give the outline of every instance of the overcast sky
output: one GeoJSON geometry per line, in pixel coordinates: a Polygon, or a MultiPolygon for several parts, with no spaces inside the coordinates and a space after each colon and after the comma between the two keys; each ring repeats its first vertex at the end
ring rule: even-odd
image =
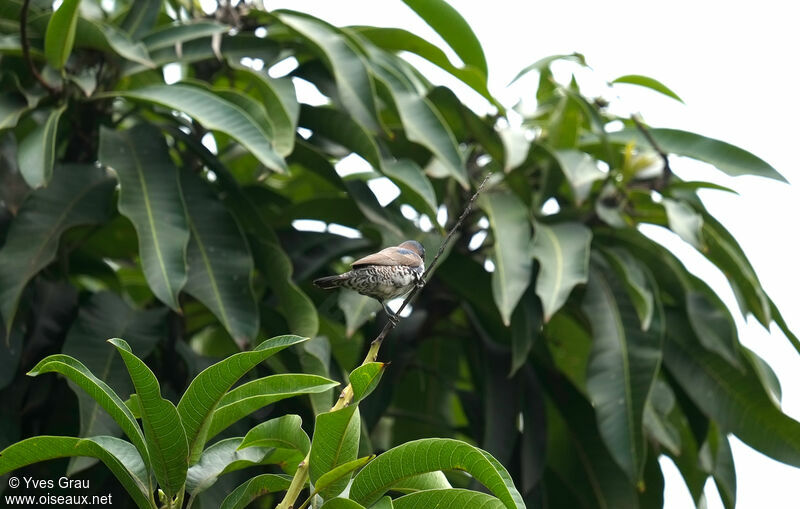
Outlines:
{"type": "MultiPolygon", "coordinates": [[[[792,183],[798,184],[800,102],[798,98],[797,59],[800,39],[794,2],[762,1],[757,2],[680,0],[656,3],[664,9],[655,9],[656,2],[626,1],[572,1],[450,0],[475,30],[483,45],[489,65],[490,90],[506,104],[534,91],[535,76],[507,90],[506,85],[523,66],[547,55],[577,51],[585,54],[599,84],[625,74],[644,74],[663,81],[684,99],[686,106],[632,86],[617,88],[619,104],[631,111],[640,111],[650,125],[690,130],[741,146],[769,162],[792,183]]],[[[750,177],[730,178],[701,164],[676,159],[672,166],[682,178],[714,181],[738,190],[740,197],[712,190],[701,194],[711,212],[732,231],[751,260],[760,279],[793,330],[800,333],[798,226],[800,215],[800,192],[797,187],[750,177]]],[[[732,439],[738,478],[738,508],[797,508],[800,500],[800,470],[777,463],[732,439]]],[[[403,27],[436,42],[441,40],[399,0],[339,0],[335,2],[316,0],[265,1],[268,8],[288,8],[308,12],[337,25],[362,24],[403,27]]],[[[769,333],[754,321],[737,320],[742,342],[767,360],[776,371],[783,388],[783,410],[800,421],[800,358],[777,328],[769,333]]],[[[733,310],[738,310],[725,278],[693,249],[665,234],[662,240],[721,295],[733,310]]],[[[694,508],[688,493],[669,459],[662,461],[667,478],[666,507],[670,509],[694,508]]],[[[457,88],[464,100],[479,111],[485,104],[464,88],[457,88]]],[[[723,507],[713,488],[708,491],[710,509],[723,507]]],[[[452,85],[442,74],[433,74],[432,79],[452,85]]]]}

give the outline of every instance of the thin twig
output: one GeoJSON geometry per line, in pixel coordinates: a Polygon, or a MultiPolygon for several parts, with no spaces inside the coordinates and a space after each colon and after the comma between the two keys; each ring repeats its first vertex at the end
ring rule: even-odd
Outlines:
{"type": "Polygon", "coordinates": [[[23,3],[20,14],[20,36],[23,56],[31,73],[40,84],[51,94],[55,94],[60,91],[47,83],[36,68],[31,58],[29,42],[27,36],[27,16],[30,4],[30,0],[24,0],[23,3]]]}
{"type": "Polygon", "coordinates": [[[663,161],[664,165],[662,179],[664,183],[668,182],[673,174],[669,163],[668,154],[662,149],[638,114],[633,114],[631,118],[639,131],[641,132],[651,146],[659,155],[663,161]]]}

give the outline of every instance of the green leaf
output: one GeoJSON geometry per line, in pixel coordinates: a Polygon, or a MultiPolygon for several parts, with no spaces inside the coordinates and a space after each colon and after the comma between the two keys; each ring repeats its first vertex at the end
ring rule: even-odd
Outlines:
{"type": "Polygon", "coordinates": [[[352,386],[353,392],[353,400],[351,404],[357,403],[368,396],[377,386],[386,368],[386,363],[376,362],[370,362],[361,365],[352,371],[349,376],[349,381],[352,386]]]}
{"type": "Polygon", "coordinates": [[[478,202],[488,216],[494,240],[494,256],[495,270],[492,276],[492,291],[494,300],[506,326],[510,325],[512,312],[530,283],[532,270],[531,249],[531,237],[527,207],[511,192],[492,192],[481,195],[478,202]]]}
{"type": "Polygon", "coordinates": [[[580,206],[589,195],[593,185],[596,181],[603,180],[607,174],[600,170],[595,160],[589,155],[583,152],[576,150],[555,150],[554,155],[572,190],[574,200],[576,205],[580,206]]]}
{"type": "Polygon", "coordinates": [[[150,461],[144,435],[138,425],[134,416],[116,392],[103,381],[97,377],[79,361],[67,355],[55,354],[47,357],[42,360],[27,373],[30,376],[37,376],[44,373],[54,372],[62,375],[77,385],[93,398],[102,408],[106,410],[135,446],[144,462],[149,465],[150,461]]]}
{"type": "Polygon", "coordinates": [[[401,201],[406,201],[419,212],[427,215],[433,223],[438,225],[436,220],[437,214],[437,205],[435,193],[432,184],[423,171],[414,161],[407,159],[383,162],[382,172],[388,177],[401,189],[401,201]]]}
{"type": "Polygon", "coordinates": [[[238,420],[267,405],[287,398],[299,395],[320,393],[335,387],[338,383],[323,377],[315,375],[297,374],[279,374],[257,379],[239,386],[224,395],[214,412],[211,424],[208,431],[207,440],[211,438],[238,420]]]}
{"type": "Polygon", "coordinates": [[[140,0],[131,5],[121,24],[122,30],[128,34],[132,39],[137,40],[152,29],[156,22],[161,10],[163,0],[140,0]]]}
{"type": "Polygon", "coordinates": [[[563,306],[574,287],[587,281],[589,269],[589,257],[592,232],[581,223],[562,223],[551,225],[536,223],[531,251],[532,255],[539,263],[539,270],[536,282],[536,292],[542,302],[545,324],[563,306]]]}
{"type": "Polygon", "coordinates": [[[533,293],[532,288],[529,287],[514,310],[511,319],[511,342],[512,358],[509,376],[513,376],[516,371],[525,364],[527,358],[542,330],[543,318],[542,305],[533,293]]]}
{"type": "Polygon", "coordinates": [[[177,410],[173,404],[161,396],[160,387],[157,379],[150,369],[137,357],[132,353],[128,344],[122,339],[115,338],[109,340],[123,358],[136,391],[140,403],[142,424],[153,470],[159,485],[169,497],[175,496],[182,488],[186,479],[189,451],[186,433],[177,410]]]}
{"type": "Polygon", "coordinates": [[[263,474],[252,478],[239,486],[225,498],[219,509],[243,509],[249,505],[252,501],[266,494],[279,492],[287,489],[291,483],[291,480],[283,476],[271,474],[263,474]]]}
{"type": "Polygon", "coordinates": [[[645,267],[625,249],[618,247],[613,247],[603,251],[605,257],[622,279],[628,291],[628,295],[634,306],[641,323],[641,328],[644,332],[649,329],[653,318],[655,301],[653,292],[649,283],[645,267]]]}
{"type": "Polygon", "coordinates": [[[324,491],[333,484],[346,476],[349,479],[351,473],[365,465],[375,457],[374,455],[370,455],[340,465],[327,472],[318,478],[314,486],[315,493],[319,493],[324,491]]]}
{"type": "Polygon", "coordinates": [[[281,22],[305,38],[308,42],[323,59],[330,69],[337,84],[337,91],[341,102],[358,123],[374,131],[380,130],[373,83],[367,66],[350,41],[339,33],[331,26],[316,18],[295,12],[281,10],[273,12],[281,22]]]}
{"type": "Polygon", "coordinates": [[[554,61],[561,60],[573,61],[583,66],[587,66],[586,60],[582,54],[576,53],[570,54],[560,54],[544,57],[524,68],[509,82],[509,86],[530,72],[535,71],[540,73],[544,70],[547,70],[554,61]]]}
{"type": "Polygon", "coordinates": [[[346,329],[346,333],[347,337],[351,337],[364,323],[382,309],[381,304],[373,298],[361,295],[354,291],[347,289],[339,291],[338,300],[338,305],[345,315],[346,329]]]}
{"type": "Polygon", "coordinates": [[[703,223],[702,216],[696,212],[687,204],[683,202],[674,200],[665,197],[662,201],[664,206],[669,224],[670,229],[687,242],[696,248],[701,250],[703,246],[701,235],[703,223]]]}
{"type": "Polygon", "coordinates": [[[448,489],[452,487],[443,472],[439,471],[434,471],[408,477],[392,485],[392,491],[407,494],[425,490],[429,490],[448,489]]]}
{"type": "Polygon", "coordinates": [[[237,437],[219,441],[204,450],[196,463],[187,470],[186,490],[194,495],[205,490],[214,484],[221,475],[237,470],[260,464],[267,458],[272,449],[265,447],[251,447],[245,450],[241,450],[240,446],[242,439],[237,437]]]}
{"type": "Polygon", "coordinates": [[[225,100],[206,90],[188,85],[174,84],[172,85],[155,85],[132,90],[113,92],[115,96],[152,103],[183,112],[197,121],[207,129],[220,131],[233,138],[249,151],[265,166],[277,172],[286,172],[286,165],[283,159],[277,154],[267,133],[253,118],[250,114],[231,102],[225,100]]]}
{"type": "Polygon", "coordinates": [[[52,177],[55,154],[57,129],[60,117],[67,106],[63,105],[57,108],[51,109],[46,120],[32,131],[20,142],[18,150],[19,167],[26,182],[32,189],[46,186],[52,177]]]}
{"type": "Polygon", "coordinates": [[[254,427],[246,434],[238,448],[242,449],[252,447],[269,447],[287,449],[296,449],[304,456],[309,453],[310,445],[310,440],[302,428],[302,419],[297,415],[290,414],[266,421],[254,427]]]}
{"type": "Polygon", "coordinates": [[[417,492],[397,498],[393,502],[394,509],[426,509],[434,507],[442,507],[461,508],[502,509],[506,507],[500,499],[487,494],[465,489],[437,489],[417,492]]]}
{"type": "Polygon", "coordinates": [[[186,432],[190,449],[189,464],[196,462],[207,439],[211,437],[208,432],[216,409],[229,389],[245,374],[263,361],[284,349],[307,340],[298,336],[285,335],[266,340],[252,350],[233,355],[205,369],[193,380],[180,400],[177,409],[186,432]]]}
{"type": "Polygon", "coordinates": [[[69,228],[80,225],[98,224],[107,220],[109,207],[115,184],[113,180],[106,177],[102,171],[89,165],[70,165],[60,167],[48,187],[33,192],[24,202],[10,226],[0,253],[0,308],[7,332],[11,329],[20,296],[27,282],[55,258],[61,234],[69,228]]]}
{"type": "MultiPolygon", "coordinates": [[[[357,405],[352,405],[339,410],[322,413],[317,416],[310,453],[310,467],[309,471],[312,484],[316,484],[323,475],[340,465],[353,461],[357,458],[361,426],[360,416],[357,405]]],[[[348,475],[333,483],[320,493],[325,499],[334,497],[343,491],[351,477],[348,475]]]]}
{"type": "Polygon", "coordinates": [[[184,171],[180,174],[181,193],[191,234],[187,254],[188,274],[184,291],[196,298],[212,311],[235,341],[240,344],[248,344],[255,338],[259,328],[259,313],[252,285],[254,262],[244,233],[225,207],[208,185],[190,172],[184,171]]]}
{"type": "Polygon", "coordinates": [[[739,341],[735,323],[726,306],[713,291],[703,283],[699,282],[700,290],[689,291],[686,296],[686,313],[692,328],[703,347],[722,356],[732,365],[736,367],[740,367],[739,354],[739,341]]]}
{"type": "MultiPolygon", "coordinates": [[[[728,143],[689,132],[674,129],[648,128],[648,130],[660,148],[669,153],[685,156],[712,164],[725,173],[732,176],[749,175],[760,176],[786,182],[785,178],[766,162],[749,152],[728,143]]],[[[641,147],[650,147],[649,142],[638,129],[630,128],[607,134],[609,141],[625,144],[632,141],[641,147]]]]}
{"type": "Polygon", "coordinates": [[[316,134],[341,145],[359,155],[363,158],[377,170],[382,170],[381,156],[375,140],[369,132],[353,118],[346,113],[328,106],[315,107],[303,105],[300,110],[299,125],[311,130],[316,134]]]}
{"type": "Polygon", "coordinates": [[[333,498],[324,503],[321,507],[321,509],[366,509],[362,505],[352,500],[343,498],[333,498]]]}
{"type": "Polygon", "coordinates": [[[157,507],[151,502],[145,466],[135,447],[126,441],[111,437],[102,436],[84,439],[58,436],[38,436],[23,440],[0,451],[0,475],[8,473],[27,465],[51,459],[67,457],[84,456],[99,458],[111,471],[140,509],[153,508],[157,507]]]}
{"type": "Polygon", "coordinates": [[[45,55],[48,62],[54,69],[62,69],[66,63],[72,51],[74,43],[79,12],[78,8],[81,0],[64,0],[57,10],[53,13],[48,23],[45,38],[45,55]]]}
{"type": "Polygon", "coordinates": [[[587,391],[596,410],[599,431],[613,458],[633,483],[640,481],[643,474],[646,447],[642,421],[646,402],[660,364],[661,357],[660,338],[657,333],[646,333],[642,330],[638,316],[621,283],[608,270],[608,266],[602,263],[592,270],[584,297],[583,310],[591,325],[594,342],[587,369],[587,391]]]}
{"type": "Polygon", "coordinates": [[[22,95],[11,91],[0,95],[0,130],[12,128],[16,126],[21,116],[30,109],[29,104],[22,95]]]}
{"type": "Polygon", "coordinates": [[[510,476],[503,466],[488,453],[461,441],[449,439],[424,439],[409,442],[393,448],[379,456],[365,467],[355,477],[351,486],[350,497],[363,505],[368,506],[375,502],[387,491],[391,490],[394,484],[408,477],[426,472],[455,469],[465,471],[499,498],[508,509],[523,509],[525,505],[510,476]],[[406,460],[413,457],[413,461],[406,460]]]}
{"type": "Polygon", "coordinates": [[[155,295],[174,310],[180,309],[178,295],[186,281],[186,251],[190,234],[184,209],[181,203],[177,169],[171,159],[164,137],[153,127],[147,124],[139,124],[127,131],[114,131],[107,128],[101,128],[98,160],[114,169],[120,183],[119,211],[135,225],[139,242],[139,250],[147,282],[155,295]]]}
{"type": "Polygon", "coordinates": [[[486,59],[479,41],[467,22],[453,7],[443,0],[402,0],[432,28],[437,32],[467,66],[472,66],[481,72],[485,76],[489,75],[486,59]]]}
{"type": "Polygon", "coordinates": [[[157,66],[151,61],[144,44],[132,41],[127,35],[115,26],[101,21],[79,17],[75,37],[75,46],[81,48],[89,48],[108,53],[112,53],[146,68],[153,69],[157,66]]]}
{"type": "Polygon", "coordinates": [[[733,433],[745,443],[776,460],[795,466],[800,466],[800,423],[783,414],[763,388],[756,372],[748,363],[743,363],[744,370],[740,371],[715,354],[702,348],[695,339],[684,318],[672,314],[668,318],[670,326],[664,350],[664,358],[667,368],[695,404],[710,418],[717,422],[721,428],[733,433]]]}
{"type": "Polygon", "coordinates": [[[682,103],[684,102],[678,95],[661,82],[651,77],[640,75],[624,75],[615,79],[610,83],[615,84],[619,83],[635,85],[651,89],[676,100],[682,103]]]}
{"type": "MultiPolygon", "coordinates": [[[[70,328],[62,348],[62,353],[81,360],[84,365],[118,394],[127,395],[133,391],[133,387],[126,373],[123,362],[112,348],[108,348],[106,337],[125,337],[141,356],[146,357],[159,342],[166,337],[167,323],[167,309],[162,307],[148,310],[133,309],[119,296],[111,292],[101,291],[93,294],[88,301],[82,305],[77,318],[70,328]]],[[[70,383],[70,387],[78,398],[80,414],[80,435],[84,437],[103,435],[117,436],[121,433],[113,420],[96,401],[77,385],[70,383]]],[[[95,460],[71,459],[66,475],[71,475],[93,465],[95,460]]],[[[148,455],[140,451],[144,459],[148,455]]]]}
{"type": "Polygon", "coordinates": [[[150,53],[156,50],[167,48],[193,40],[218,34],[228,31],[231,28],[215,21],[205,20],[195,20],[188,22],[184,21],[160,26],[150,32],[141,39],[150,53]]]}

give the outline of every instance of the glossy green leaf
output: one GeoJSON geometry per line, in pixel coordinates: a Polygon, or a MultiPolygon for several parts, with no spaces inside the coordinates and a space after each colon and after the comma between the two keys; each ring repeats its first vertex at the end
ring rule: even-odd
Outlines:
{"type": "Polygon", "coordinates": [[[344,498],[333,498],[324,503],[321,507],[321,509],[366,509],[362,505],[352,500],[344,498]]]}
{"type": "Polygon", "coordinates": [[[238,447],[242,449],[252,447],[269,447],[287,449],[296,449],[304,456],[309,453],[310,445],[310,440],[302,428],[302,419],[297,415],[289,414],[261,423],[248,431],[238,447]]]}
{"type": "Polygon", "coordinates": [[[506,326],[510,325],[512,312],[530,283],[532,270],[531,249],[531,235],[527,208],[516,196],[509,192],[493,192],[480,195],[478,203],[487,214],[494,239],[494,251],[493,260],[496,268],[492,275],[492,291],[494,300],[506,326]]]}
{"type": "Polygon", "coordinates": [[[337,92],[343,105],[360,124],[374,131],[380,130],[373,83],[367,66],[350,41],[339,33],[331,26],[316,18],[295,12],[285,11],[274,11],[280,21],[305,38],[308,42],[321,56],[330,69],[337,84],[337,92]]]}
{"type": "Polygon", "coordinates": [[[273,449],[266,447],[250,447],[243,450],[239,447],[242,442],[242,438],[229,438],[215,443],[204,450],[196,463],[187,469],[186,490],[194,495],[207,489],[215,483],[220,476],[230,472],[262,463],[273,449]]]}
{"type": "Polygon", "coordinates": [[[622,279],[628,291],[628,295],[632,302],[640,319],[642,331],[648,330],[653,318],[655,299],[645,271],[647,270],[640,261],[633,257],[626,249],[614,247],[604,251],[605,256],[608,261],[622,279]]]}
{"type": "MultiPolygon", "coordinates": [[[[62,348],[62,353],[80,360],[96,377],[104,382],[118,394],[125,396],[134,391],[122,360],[113,349],[108,347],[106,339],[112,337],[125,337],[129,343],[142,357],[146,357],[158,343],[166,337],[167,309],[162,307],[148,310],[133,309],[119,295],[106,291],[94,293],[81,307],[77,318],[70,328],[62,348]]],[[[78,385],[70,382],[70,387],[77,395],[80,412],[80,436],[119,435],[120,431],[111,416],[85,391],[78,385]]],[[[67,474],[71,475],[95,463],[85,459],[71,459],[67,474]]],[[[147,453],[140,450],[142,457],[147,459],[147,453]]]]}
{"type": "Polygon", "coordinates": [[[279,374],[257,379],[243,384],[228,392],[220,401],[214,412],[211,424],[208,431],[207,440],[211,438],[238,420],[263,407],[280,400],[299,395],[320,393],[335,387],[338,383],[323,377],[315,375],[297,374],[279,374]]]}
{"type": "Polygon", "coordinates": [[[455,52],[464,63],[479,70],[484,76],[488,76],[488,68],[481,44],[465,19],[449,4],[443,0],[403,0],[405,4],[417,13],[430,27],[434,29],[455,52]]]}
{"type": "Polygon", "coordinates": [[[431,221],[436,225],[437,209],[437,203],[435,194],[432,184],[421,168],[414,162],[408,159],[402,159],[397,161],[384,162],[382,166],[382,172],[400,188],[401,194],[400,201],[406,201],[422,214],[427,214],[431,221]]]}
{"type": "Polygon", "coordinates": [[[183,171],[180,175],[181,193],[191,234],[187,252],[188,271],[185,291],[200,301],[211,310],[238,344],[248,344],[254,340],[259,328],[259,313],[252,285],[254,264],[250,249],[242,230],[210,187],[193,174],[183,171]]]}
{"type": "Polygon", "coordinates": [[[427,509],[432,507],[443,508],[449,507],[460,508],[502,509],[506,507],[501,500],[493,496],[475,491],[463,489],[439,489],[422,491],[403,496],[393,500],[394,509],[427,509]]]}
{"type": "Polygon", "coordinates": [[[56,145],[56,136],[60,117],[66,107],[61,105],[60,107],[51,109],[44,123],[39,125],[20,142],[18,150],[19,167],[26,182],[32,189],[46,186],[52,177],[56,145]]]}
{"type": "Polygon", "coordinates": [[[141,42],[135,42],[130,39],[127,34],[115,26],[98,20],[79,17],[75,37],[75,46],[81,48],[89,48],[117,55],[146,69],[152,69],[156,67],[150,58],[146,48],[141,42]]]}
{"type": "Polygon", "coordinates": [[[146,364],[132,353],[128,344],[123,340],[116,338],[109,340],[123,358],[139,399],[142,424],[153,471],[160,487],[170,497],[175,496],[182,488],[186,479],[189,449],[186,434],[177,409],[170,401],[162,397],[158,380],[146,364]]]}
{"type": "Polygon", "coordinates": [[[708,416],[716,421],[720,427],[733,433],[745,443],[776,460],[795,466],[800,466],[800,423],[783,414],[763,388],[756,372],[748,363],[743,363],[744,370],[740,371],[715,354],[702,348],[694,338],[689,326],[682,317],[671,314],[668,318],[670,326],[664,351],[665,363],[670,372],[695,404],[708,416]]]}
{"type": "Polygon", "coordinates": [[[61,436],[38,436],[23,440],[8,447],[0,452],[0,475],[6,474],[27,465],[56,458],[83,456],[98,458],[109,468],[137,506],[141,509],[157,507],[151,502],[150,489],[147,480],[147,472],[144,464],[135,447],[128,442],[117,438],[100,436],[86,439],[61,436]]]}
{"type": "Polygon", "coordinates": [[[407,494],[425,490],[433,490],[448,489],[452,487],[444,473],[440,471],[433,471],[415,475],[399,481],[392,485],[391,491],[407,494]]]}
{"type": "Polygon", "coordinates": [[[386,363],[378,362],[369,362],[362,365],[352,371],[349,376],[349,381],[352,386],[353,392],[353,403],[356,403],[367,397],[377,386],[386,368],[386,363]]]}
{"type": "Polygon", "coordinates": [[[554,151],[554,155],[572,190],[574,200],[576,205],[581,205],[589,195],[593,185],[596,181],[603,180],[607,174],[600,170],[595,160],[589,155],[581,151],[568,149],[554,151]]]}
{"type": "Polygon", "coordinates": [[[529,286],[514,311],[511,317],[511,342],[512,358],[509,376],[513,376],[516,371],[525,364],[535,342],[541,333],[543,321],[543,313],[541,303],[529,286]]]}
{"type": "Polygon", "coordinates": [[[300,110],[299,125],[311,130],[316,134],[343,146],[362,157],[378,171],[382,169],[381,156],[376,142],[372,135],[353,118],[346,113],[331,107],[314,107],[303,105],[300,110]]]}
{"type": "Polygon", "coordinates": [[[328,472],[320,476],[314,484],[314,490],[318,493],[324,492],[329,487],[341,479],[345,477],[349,478],[352,473],[365,465],[376,456],[372,455],[371,456],[367,456],[339,465],[328,472]]]}
{"type": "Polygon", "coordinates": [[[286,490],[289,486],[292,480],[283,476],[272,474],[263,474],[252,478],[239,486],[225,498],[219,509],[244,509],[254,500],[266,494],[279,492],[286,490]]]}
{"type": "Polygon", "coordinates": [[[245,374],[263,361],[284,349],[307,340],[298,336],[285,335],[266,340],[252,350],[232,355],[202,371],[191,383],[180,400],[177,409],[189,443],[190,451],[189,462],[193,463],[197,460],[207,439],[211,437],[208,433],[216,409],[221,403],[228,390],[245,374]]]}
{"type": "Polygon", "coordinates": [[[122,30],[128,34],[132,39],[137,40],[152,29],[156,22],[162,7],[163,0],[140,0],[132,5],[123,19],[121,25],[122,30]]]}
{"type": "Polygon", "coordinates": [[[19,300],[25,285],[55,258],[60,238],[63,232],[74,226],[97,224],[106,221],[115,183],[100,170],[90,165],[66,165],[59,168],[49,186],[31,193],[25,201],[10,226],[4,244],[0,250],[0,309],[7,331],[11,329],[19,300]]]}
{"type": "MultiPolygon", "coordinates": [[[[322,413],[317,416],[310,454],[310,467],[309,472],[311,481],[314,485],[323,475],[337,467],[354,460],[358,457],[359,440],[361,432],[361,420],[357,405],[352,405],[339,410],[322,413]]],[[[346,475],[333,482],[325,489],[320,491],[321,496],[327,499],[335,496],[342,492],[350,479],[350,475],[346,475]]]]}
{"type": "Polygon", "coordinates": [[[432,471],[457,469],[466,471],[477,481],[485,486],[509,509],[523,509],[525,505],[510,476],[503,466],[488,453],[463,442],[449,439],[423,439],[405,443],[382,454],[370,463],[356,475],[351,486],[350,497],[363,505],[368,506],[376,501],[397,482],[414,475],[432,471]]]}
{"type": "Polygon", "coordinates": [[[686,313],[692,328],[703,347],[722,356],[733,366],[739,366],[739,345],[738,334],[735,323],[726,306],[704,283],[705,291],[691,290],[686,294],[686,313]]]}
{"type": "Polygon", "coordinates": [[[47,357],[42,360],[27,373],[30,376],[37,376],[44,373],[59,373],[77,385],[94,399],[114,420],[133,443],[142,458],[148,465],[150,461],[144,435],[138,425],[134,416],[114,390],[103,381],[97,377],[79,361],[67,355],[55,354],[47,357]]]}
{"type": "Polygon", "coordinates": [[[229,27],[215,21],[205,20],[195,20],[191,22],[183,21],[165,25],[161,25],[143,37],[142,41],[150,52],[157,50],[174,46],[176,44],[181,44],[192,40],[210,36],[228,31],[229,27]]]}
{"type": "Polygon", "coordinates": [[[337,298],[339,307],[345,315],[346,331],[346,335],[350,337],[365,323],[383,308],[377,300],[348,289],[340,290],[337,298]]]}
{"type": "Polygon", "coordinates": [[[674,92],[661,82],[651,77],[640,75],[623,75],[611,81],[612,84],[618,84],[618,83],[634,85],[651,89],[676,100],[683,103],[683,100],[674,92]]]}
{"type": "Polygon", "coordinates": [[[274,171],[286,172],[286,165],[282,158],[275,152],[272,142],[263,128],[248,113],[236,105],[200,88],[186,85],[174,84],[172,85],[154,85],[138,89],[116,92],[114,95],[134,100],[149,102],[186,113],[208,129],[220,131],[238,141],[263,164],[274,171]]]}
{"type": "Polygon", "coordinates": [[[180,199],[179,176],[178,171],[170,157],[164,137],[154,128],[146,124],[139,124],[128,131],[115,131],[105,128],[101,129],[100,137],[99,160],[116,172],[120,185],[119,211],[135,225],[139,242],[139,250],[146,279],[154,294],[163,302],[175,310],[179,310],[178,295],[186,281],[186,251],[190,234],[184,209],[180,199]]]}
{"type": "Polygon", "coordinates": [[[30,109],[28,103],[21,94],[17,94],[12,91],[8,91],[0,96],[0,130],[12,128],[16,126],[21,116],[30,109]]]}
{"type": "Polygon", "coordinates": [[[552,63],[559,60],[573,61],[583,66],[587,66],[586,61],[583,55],[578,53],[574,53],[570,54],[560,54],[544,57],[522,69],[511,81],[509,86],[525,75],[533,71],[540,72],[549,68],[552,63]]]}
{"type": "Polygon", "coordinates": [[[539,270],[536,282],[536,292],[542,302],[545,323],[549,321],[553,314],[563,306],[574,287],[587,281],[589,269],[589,257],[592,232],[581,223],[561,223],[551,225],[536,223],[531,252],[532,256],[539,262],[539,270]]]}
{"type": "Polygon", "coordinates": [[[642,331],[639,318],[620,281],[608,272],[606,264],[602,264],[592,270],[583,303],[583,310],[591,325],[594,342],[587,370],[587,390],[597,414],[598,429],[613,458],[634,484],[642,479],[646,448],[642,422],[646,402],[661,361],[660,338],[657,333],[646,333],[642,331]]]}
{"type": "Polygon", "coordinates": [[[59,7],[50,18],[45,36],[45,55],[49,64],[56,69],[62,69],[66,63],[72,51],[75,40],[76,29],[79,13],[78,8],[81,0],[64,0],[59,7]]]}
{"type": "MultiPolygon", "coordinates": [[[[661,149],[669,153],[685,156],[712,164],[725,173],[732,176],[747,175],[756,175],[785,182],[784,178],[772,166],[749,152],[728,143],[693,133],[674,129],[647,128],[661,149]]],[[[650,147],[649,143],[639,130],[632,127],[608,134],[608,140],[625,144],[632,141],[639,147],[650,147]]]]}
{"type": "Polygon", "coordinates": [[[702,249],[703,245],[701,234],[703,224],[702,217],[687,204],[683,202],[674,200],[665,197],[662,201],[664,206],[669,224],[670,229],[687,242],[698,249],[702,249]]]}

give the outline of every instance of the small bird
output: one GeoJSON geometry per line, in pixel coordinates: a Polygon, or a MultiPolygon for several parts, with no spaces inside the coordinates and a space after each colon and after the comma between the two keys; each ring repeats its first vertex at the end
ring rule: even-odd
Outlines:
{"type": "Polygon", "coordinates": [[[313,281],[314,286],[324,289],[331,289],[339,287],[349,288],[361,294],[379,300],[391,321],[396,324],[398,317],[386,306],[389,300],[402,296],[410,292],[415,287],[424,285],[423,278],[425,249],[418,241],[408,240],[395,247],[389,247],[355,261],[351,264],[352,270],[342,274],[320,278],[313,281]]]}

